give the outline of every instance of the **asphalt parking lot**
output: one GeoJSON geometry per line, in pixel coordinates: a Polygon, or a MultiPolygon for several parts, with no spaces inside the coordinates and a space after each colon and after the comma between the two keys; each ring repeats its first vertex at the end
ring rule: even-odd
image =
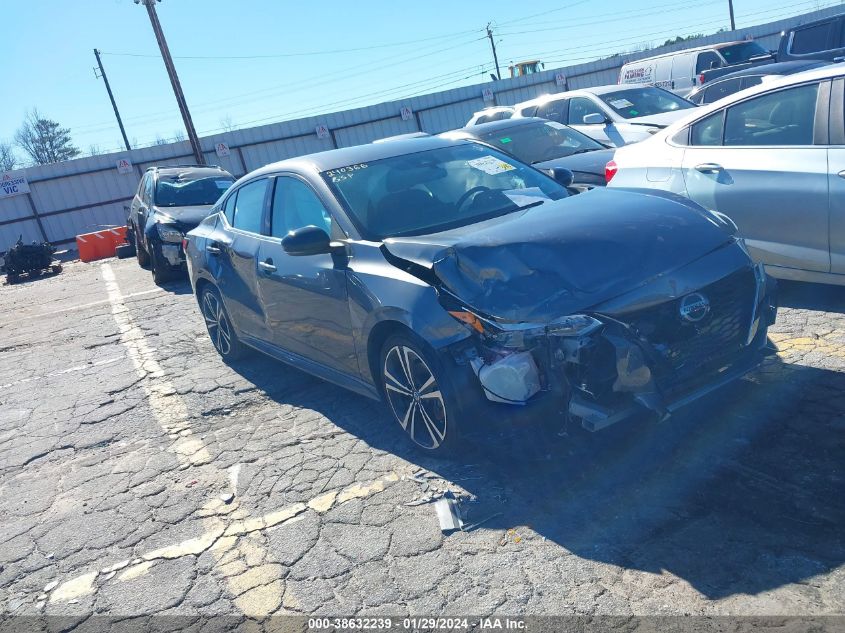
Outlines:
{"type": "Polygon", "coordinates": [[[820,615],[845,613],[845,289],[782,284],[780,317],[771,334],[780,351],[756,373],[661,424],[638,422],[591,435],[574,430],[551,446],[525,427],[470,443],[464,455],[449,461],[418,454],[406,442],[377,404],[258,355],[231,367],[222,363],[210,344],[187,281],[158,288],[132,259],[69,265],[60,275],[0,288],[0,598],[2,613],[67,615],[232,614],[262,617],[268,614],[675,614],[820,615]],[[471,529],[442,535],[432,503],[414,503],[453,490],[471,529]]]}

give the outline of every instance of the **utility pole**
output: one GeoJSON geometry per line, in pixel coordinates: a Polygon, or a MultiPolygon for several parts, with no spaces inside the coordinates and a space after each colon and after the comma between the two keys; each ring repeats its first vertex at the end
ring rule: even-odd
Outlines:
{"type": "Polygon", "coordinates": [[[731,30],[734,31],[736,30],[735,23],[733,5],[733,0],[728,0],[730,17],[731,30]]]}
{"type": "Polygon", "coordinates": [[[132,150],[126,134],[112,91],[101,60],[99,50],[95,48],[94,52],[99,69],[99,75],[97,75],[97,70],[95,67],[95,77],[103,79],[110,99],[125,146],[127,151],[132,150]]]}
{"type": "Polygon", "coordinates": [[[490,27],[490,23],[489,22],[486,28],[488,38],[489,38],[496,68],[496,74],[498,79],[501,80],[501,74],[494,40],[492,31],[490,27]]]}
{"type": "Polygon", "coordinates": [[[156,0],[134,0],[136,4],[145,4],[151,24],[161,52],[183,120],[196,162],[201,165],[206,164],[199,142],[175,68],[174,64],[155,9],[156,0]]]}

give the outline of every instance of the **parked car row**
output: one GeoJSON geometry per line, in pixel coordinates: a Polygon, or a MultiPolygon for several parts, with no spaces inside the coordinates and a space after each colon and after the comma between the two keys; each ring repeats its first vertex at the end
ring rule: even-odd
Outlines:
{"type": "Polygon", "coordinates": [[[617,112],[637,106],[618,103],[622,90],[659,91],[658,103],[685,103],[672,111],[675,121],[649,132],[643,140],[613,149],[562,122],[528,115],[555,101],[563,113],[572,113],[575,91],[513,107],[513,116],[433,136],[418,134],[281,161],[255,171],[234,182],[222,169],[166,168],[150,169],[140,187],[138,208],[149,209],[142,226],[136,212],[136,236],[147,255],[173,243],[174,215],[164,209],[157,182],[208,182],[225,191],[181,241],[190,279],[214,346],[227,363],[254,349],[369,397],[382,399],[400,427],[418,447],[431,450],[454,446],[467,423],[506,418],[536,425],[543,412],[562,424],[574,420],[594,431],[644,411],[661,418],[755,367],[767,350],[767,328],[776,318],[776,278],[845,284],[845,153],[845,66],[830,64],[775,76],[700,108],[660,88],[643,86],[583,91],[617,112]]]}

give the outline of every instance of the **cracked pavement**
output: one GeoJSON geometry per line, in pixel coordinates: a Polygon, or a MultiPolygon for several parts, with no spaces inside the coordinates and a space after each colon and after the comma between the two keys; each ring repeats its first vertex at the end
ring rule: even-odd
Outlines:
{"type": "Polygon", "coordinates": [[[660,424],[636,420],[592,435],[573,428],[554,445],[531,428],[506,429],[491,419],[489,433],[472,441],[459,459],[438,459],[412,450],[379,405],[259,355],[229,367],[214,352],[186,281],[158,289],[133,260],[70,265],[62,274],[1,288],[5,308],[0,323],[0,609],[3,615],[61,614],[83,622],[93,613],[127,617],[150,614],[264,616],[275,614],[367,615],[506,614],[648,615],[653,614],[829,615],[845,613],[845,388],[845,289],[782,283],[782,310],[770,336],[781,350],[757,372],[660,424]],[[456,493],[470,531],[442,535],[432,503],[414,503],[447,490],[456,493]]]}

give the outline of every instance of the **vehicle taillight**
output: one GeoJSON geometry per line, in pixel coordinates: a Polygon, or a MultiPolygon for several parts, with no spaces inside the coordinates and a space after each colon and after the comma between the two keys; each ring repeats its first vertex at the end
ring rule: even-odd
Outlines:
{"type": "Polygon", "coordinates": [[[186,252],[188,243],[188,240],[185,238],[183,238],[182,243],[182,248],[183,252],[186,252]]]}
{"type": "Polygon", "coordinates": [[[610,160],[605,167],[605,175],[606,183],[609,183],[616,174],[618,170],[618,167],[614,160],[610,160]]]}
{"type": "Polygon", "coordinates": [[[699,76],[699,83],[700,85],[704,83],[705,81],[705,77],[704,73],[701,73],[699,76]]]}

